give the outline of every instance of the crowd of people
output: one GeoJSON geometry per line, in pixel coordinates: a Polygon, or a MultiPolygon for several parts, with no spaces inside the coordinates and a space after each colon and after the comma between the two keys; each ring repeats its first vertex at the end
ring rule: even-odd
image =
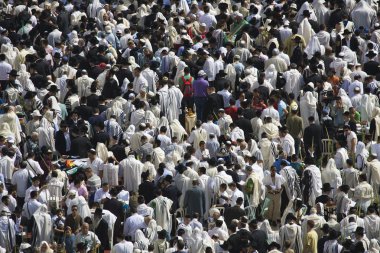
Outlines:
{"type": "Polygon", "coordinates": [[[377,0],[239,0],[137,0],[50,1],[32,0],[0,0],[0,252],[38,252],[187,253],[344,253],[380,253],[380,237],[380,109],[379,105],[380,69],[380,12],[377,0]]]}

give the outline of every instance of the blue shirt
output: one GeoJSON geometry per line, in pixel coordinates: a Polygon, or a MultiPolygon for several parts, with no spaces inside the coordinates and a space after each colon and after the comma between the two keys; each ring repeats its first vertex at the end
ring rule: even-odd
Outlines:
{"type": "Polygon", "coordinates": [[[284,119],[285,117],[284,109],[285,111],[287,106],[286,104],[283,100],[279,100],[281,101],[278,104],[278,110],[280,119],[284,119]]]}
{"type": "Polygon", "coordinates": [[[202,77],[199,78],[193,82],[194,96],[195,97],[207,97],[207,88],[209,85],[208,81],[206,80],[202,77]]]}
{"type": "Polygon", "coordinates": [[[281,162],[284,161],[288,164],[286,165],[289,166],[290,164],[287,160],[283,159],[276,159],[273,165],[274,166],[275,166],[277,174],[278,173],[280,173],[281,169],[281,162]]]}

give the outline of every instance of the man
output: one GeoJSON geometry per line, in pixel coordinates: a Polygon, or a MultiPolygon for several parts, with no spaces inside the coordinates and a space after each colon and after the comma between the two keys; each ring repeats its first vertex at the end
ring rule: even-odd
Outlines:
{"type": "Polygon", "coordinates": [[[306,167],[303,172],[302,181],[303,187],[302,191],[304,199],[304,203],[305,203],[310,206],[314,206],[316,197],[320,196],[322,192],[321,187],[322,189],[322,186],[321,173],[319,168],[315,166],[315,164],[314,159],[310,157],[306,157],[305,160],[305,167],[306,167]]]}
{"type": "Polygon", "coordinates": [[[70,136],[68,124],[66,122],[62,121],[60,124],[60,130],[56,132],[55,139],[56,137],[55,147],[58,152],[62,155],[68,155],[71,149],[71,136],[70,136]]]}
{"type": "Polygon", "coordinates": [[[205,71],[201,70],[198,73],[198,77],[193,83],[194,97],[194,101],[196,109],[197,119],[202,120],[207,116],[205,115],[204,114],[205,108],[207,100],[207,89],[209,85],[208,81],[205,79],[207,75],[205,71]]]}
{"type": "Polygon", "coordinates": [[[107,198],[110,198],[109,191],[109,184],[107,182],[103,182],[105,183],[102,183],[102,187],[98,189],[95,193],[94,198],[94,202],[97,202],[102,204],[107,201],[107,198]]]}
{"type": "Polygon", "coordinates": [[[83,224],[82,218],[79,214],[77,205],[72,205],[71,208],[71,214],[67,215],[65,222],[65,227],[70,227],[73,233],[76,234],[79,232],[80,228],[83,224]]]}
{"type": "Polygon", "coordinates": [[[233,121],[230,115],[226,114],[224,109],[219,109],[218,112],[218,125],[220,130],[220,134],[226,138],[230,134],[230,130],[229,125],[233,123],[233,121]]]}
{"type": "Polygon", "coordinates": [[[314,221],[312,220],[308,220],[307,223],[307,232],[306,237],[303,243],[303,252],[306,253],[317,253],[318,235],[315,230],[314,227],[314,221]]]}
{"type": "Polygon", "coordinates": [[[35,191],[39,192],[40,190],[39,183],[40,185],[40,180],[38,176],[31,178],[32,182],[32,184],[27,190],[26,188],[25,197],[25,201],[26,203],[29,199],[31,195],[32,190],[33,191],[35,191]]]}
{"type": "Polygon", "coordinates": [[[249,229],[251,233],[251,241],[256,242],[256,244],[255,248],[258,252],[259,253],[266,253],[267,251],[267,243],[266,243],[268,238],[267,233],[260,229],[258,229],[258,222],[255,218],[255,220],[252,220],[249,224],[249,229]]]}
{"type": "Polygon", "coordinates": [[[301,192],[300,191],[299,179],[298,175],[296,171],[293,167],[287,165],[286,161],[281,161],[280,165],[281,165],[280,175],[282,176],[284,181],[283,184],[285,191],[282,191],[281,196],[281,213],[283,213],[286,208],[290,208],[293,204],[294,200],[298,197],[301,192]]]}
{"type": "Polygon", "coordinates": [[[272,64],[274,65],[277,71],[277,72],[282,73],[286,71],[287,71],[288,67],[284,59],[283,59],[279,56],[280,52],[276,47],[272,52],[272,57],[268,60],[265,63],[265,69],[266,69],[272,64]]]}
{"type": "Polygon", "coordinates": [[[305,128],[303,136],[304,140],[305,149],[308,154],[316,158],[317,159],[319,159],[321,155],[322,141],[322,130],[321,126],[316,124],[315,122],[315,118],[311,115],[308,119],[309,124],[310,125],[305,128]]]}
{"type": "Polygon", "coordinates": [[[14,187],[16,187],[17,200],[18,206],[23,206],[25,199],[26,190],[27,190],[28,181],[31,176],[29,170],[26,169],[26,164],[27,163],[23,162],[20,165],[20,169],[15,172],[12,177],[12,181],[11,182],[14,187]]]}
{"type": "Polygon", "coordinates": [[[374,195],[372,186],[367,182],[367,178],[365,174],[360,174],[359,177],[359,183],[355,188],[353,199],[361,209],[363,212],[367,212],[367,209],[373,200],[374,195]]]}
{"type": "Polygon", "coordinates": [[[356,229],[355,234],[354,247],[354,249],[356,244],[361,243],[363,247],[364,251],[368,251],[370,244],[370,242],[366,235],[363,227],[359,227],[359,225],[356,229]]]}
{"type": "Polygon", "coordinates": [[[288,214],[287,218],[286,219],[286,224],[281,227],[280,228],[279,232],[281,248],[283,252],[285,249],[285,241],[289,241],[290,245],[290,249],[294,250],[295,253],[299,253],[303,252],[303,247],[301,233],[301,226],[297,225],[296,220],[297,222],[297,218],[292,214],[288,214]]]}
{"type": "Polygon", "coordinates": [[[164,229],[170,234],[170,232],[172,228],[172,216],[170,212],[173,202],[173,201],[166,197],[162,196],[162,191],[159,189],[156,190],[156,195],[157,197],[151,201],[148,205],[154,209],[154,217],[158,225],[162,227],[164,229]]]}
{"type": "Polygon", "coordinates": [[[199,143],[202,141],[206,142],[207,140],[207,132],[206,130],[202,128],[202,122],[201,120],[197,120],[196,125],[196,129],[192,131],[187,141],[189,143],[193,144],[194,149],[199,149],[199,143]]]}
{"type": "Polygon", "coordinates": [[[285,157],[285,158],[290,157],[294,154],[295,154],[295,142],[292,136],[290,135],[288,130],[287,127],[282,127],[280,130],[280,144],[284,153],[285,157]]]}
{"type": "Polygon", "coordinates": [[[9,217],[10,214],[5,211],[1,211],[0,214],[0,228],[1,226],[0,233],[0,246],[6,250],[6,251],[3,252],[12,252],[14,248],[16,245],[15,222],[11,219],[9,217]]]}
{"type": "Polygon", "coordinates": [[[193,179],[192,185],[193,187],[185,192],[184,204],[184,208],[186,208],[186,213],[190,215],[194,215],[192,214],[197,213],[201,214],[201,218],[203,215],[207,207],[205,205],[205,193],[203,189],[199,187],[199,183],[198,179],[194,180],[193,179]]]}
{"type": "Polygon", "coordinates": [[[374,239],[378,240],[380,237],[380,218],[376,213],[374,206],[370,206],[367,210],[367,214],[364,218],[364,226],[366,233],[366,235],[369,240],[374,239]]]}
{"type": "Polygon", "coordinates": [[[301,142],[301,138],[303,137],[303,121],[301,117],[297,115],[298,110],[298,106],[294,105],[291,109],[291,113],[288,117],[286,123],[286,125],[288,129],[289,134],[293,137],[295,144],[295,154],[298,156],[300,146],[301,142]]]}
{"type": "Polygon", "coordinates": [[[333,189],[330,184],[331,183],[324,183],[322,189],[322,195],[318,196],[316,199],[316,203],[321,203],[325,205],[329,202],[332,201],[331,197],[330,197],[332,189],[333,189]]]}
{"type": "Polygon", "coordinates": [[[41,205],[37,211],[33,214],[34,223],[33,228],[32,245],[35,247],[42,244],[41,243],[41,242],[46,241],[50,241],[53,226],[51,216],[47,213],[48,210],[46,205],[41,205]]]}
{"type": "Polygon", "coordinates": [[[107,222],[102,216],[102,209],[97,207],[94,214],[93,227],[95,235],[99,238],[100,242],[99,251],[102,252],[105,250],[110,250],[111,248],[109,234],[108,235],[109,226],[107,222]]]}
{"type": "Polygon", "coordinates": [[[135,156],[135,152],[131,151],[130,151],[127,158],[120,162],[119,168],[123,173],[124,182],[124,186],[125,186],[127,191],[137,191],[139,186],[141,182],[141,174],[143,171],[144,164],[137,160],[135,156]]]}
{"type": "Polygon", "coordinates": [[[347,150],[350,157],[355,157],[356,147],[358,140],[356,133],[353,131],[351,131],[351,127],[348,125],[346,125],[342,128],[344,129],[344,133],[346,137],[347,145],[347,150]]]}
{"type": "Polygon", "coordinates": [[[244,209],[240,208],[243,206],[243,199],[244,198],[240,197],[236,200],[236,205],[232,207],[227,207],[224,212],[224,218],[225,222],[228,227],[231,225],[233,219],[238,219],[238,221],[241,217],[245,216],[245,212],[244,209]]]}
{"type": "Polygon", "coordinates": [[[337,169],[341,170],[344,168],[346,168],[346,162],[349,157],[348,156],[347,150],[345,149],[342,141],[337,141],[336,144],[336,153],[334,157],[335,162],[337,169]]]}
{"type": "Polygon", "coordinates": [[[350,187],[347,185],[343,185],[338,189],[340,190],[337,194],[335,199],[336,205],[336,212],[338,221],[340,221],[345,217],[346,217],[349,211],[351,200],[348,196],[348,192],[350,191],[350,187]]]}
{"type": "Polygon", "coordinates": [[[76,245],[80,243],[85,243],[86,247],[86,251],[95,251],[99,248],[100,244],[100,241],[97,236],[94,232],[89,231],[89,224],[87,223],[83,223],[82,227],[81,232],[78,233],[75,238],[75,245],[76,245]]]}
{"type": "Polygon", "coordinates": [[[114,245],[112,248],[111,253],[133,253],[133,248],[134,248],[133,244],[130,240],[130,238],[129,236],[125,236],[119,243],[115,244],[114,245]]]}

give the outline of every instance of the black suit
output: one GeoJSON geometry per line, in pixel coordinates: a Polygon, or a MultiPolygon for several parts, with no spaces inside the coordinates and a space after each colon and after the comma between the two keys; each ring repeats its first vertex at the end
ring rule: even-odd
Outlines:
{"type": "Polygon", "coordinates": [[[240,116],[235,122],[236,125],[244,131],[246,137],[247,136],[248,138],[247,133],[251,133],[253,132],[252,128],[252,124],[251,124],[250,120],[247,119],[247,118],[240,116]]]}
{"type": "Polygon", "coordinates": [[[93,111],[92,107],[85,105],[80,105],[75,108],[75,111],[77,111],[79,116],[83,119],[87,121],[88,121],[89,118],[93,115],[93,111]]]}
{"type": "Polygon", "coordinates": [[[214,93],[207,96],[207,101],[205,105],[204,121],[206,120],[208,115],[210,114],[214,114],[217,115],[219,109],[223,109],[224,107],[224,103],[223,96],[219,94],[215,93],[214,93]]]}
{"type": "Polygon", "coordinates": [[[226,250],[231,253],[240,253],[241,243],[239,235],[236,233],[231,235],[230,236],[226,242],[222,245],[220,246],[225,250],[226,250]]]}
{"type": "Polygon", "coordinates": [[[92,94],[88,96],[87,99],[87,105],[91,107],[96,108],[98,105],[98,100],[99,96],[95,94],[92,94]]]}
{"type": "Polygon", "coordinates": [[[315,203],[318,203],[327,204],[328,201],[333,200],[327,195],[321,195],[317,197],[315,203]]]}
{"type": "Polygon", "coordinates": [[[312,124],[305,128],[304,133],[304,142],[305,150],[308,151],[312,146],[313,144],[316,159],[319,159],[321,154],[321,150],[322,144],[321,139],[322,141],[322,129],[320,125],[312,124]]]}
{"type": "Polygon", "coordinates": [[[122,230],[121,223],[124,219],[124,216],[123,203],[118,200],[114,198],[110,198],[112,199],[107,199],[103,206],[104,209],[109,211],[117,217],[114,228],[114,236],[113,240],[115,244],[117,241],[117,235],[121,235],[122,234],[122,230]]]}
{"type": "Polygon", "coordinates": [[[364,63],[363,67],[363,71],[365,72],[369,75],[374,75],[374,77],[377,73],[378,75],[379,69],[380,64],[378,62],[371,60],[369,61],[365,63],[364,63]]]}
{"type": "Polygon", "coordinates": [[[101,243],[100,250],[100,252],[104,252],[104,250],[110,250],[110,246],[108,232],[108,223],[103,219],[101,219],[97,227],[94,231],[101,243]]]}
{"type": "Polygon", "coordinates": [[[179,191],[175,185],[169,185],[169,186],[165,188],[162,190],[162,194],[163,196],[168,198],[172,200],[173,202],[171,210],[173,211],[173,212],[179,208],[179,197],[180,197],[182,193],[179,191]]]}
{"type": "Polygon", "coordinates": [[[89,150],[92,148],[92,145],[90,141],[87,137],[83,136],[80,136],[72,140],[71,145],[71,155],[74,156],[78,156],[81,158],[86,158],[88,155],[89,150]]]}
{"type": "Polygon", "coordinates": [[[224,212],[224,219],[227,226],[228,227],[230,226],[233,219],[240,219],[240,217],[245,216],[245,211],[239,206],[235,206],[233,207],[227,207],[224,212]]]}
{"type": "Polygon", "coordinates": [[[61,130],[60,130],[56,132],[55,140],[55,147],[58,152],[62,155],[66,155],[69,153],[67,152],[66,151],[66,140],[64,134],[65,133],[61,130]]]}
{"type": "Polygon", "coordinates": [[[264,231],[260,230],[256,229],[258,230],[254,230],[251,234],[251,238],[252,242],[255,242],[255,249],[260,253],[266,253],[267,251],[267,235],[264,231]]]}
{"type": "Polygon", "coordinates": [[[155,198],[154,191],[155,191],[155,187],[153,182],[148,181],[144,181],[139,185],[139,189],[138,191],[139,195],[140,195],[144,196],[146,203],[148,203],[155,198]]]}
{"type": "Polygon", "coordinates": [[[223,60],[224,60],[226,64],[231,64],[233,63],[234,53],[232,50],[228,52],[227,53],[223,60]]]}
{"type": "Polygon", "coordinates": [[[341,45],[343,46],[347,46],[353,51],[357,52],[359,49],[359,42],[357,38],[355,37],[357,36],[352,36],[349,42],[349,45],[347,45],[348,43],[346,39],[344,38],[343,37],[341,45]]]}

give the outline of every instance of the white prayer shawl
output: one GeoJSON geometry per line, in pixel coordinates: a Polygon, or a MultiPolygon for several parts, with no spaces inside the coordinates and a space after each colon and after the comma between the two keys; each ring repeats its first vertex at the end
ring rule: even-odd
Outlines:
{"type": "Polygon", "coordinates": [[[236,139],[240,139],[244,140],[245,138],[244,131],[238,127],[236,126],[231,132],[230,137],[232,142],[236,142],[238,140],[236,139]]]}
{"type": "Polygon", "coordinates": [[[55,142],[54,133],[55,131],[53,127],[52,128],[52,123],[49,122],[46,118],[47,117],[44,117],[41,119],[40,126],[37,130],[39,139],[39,147],[41,147],[45,146],[49,148],[53,151],[55,151],[55,142]]]}
{"type": "Polygon", "coordinates": [[[200,128],[192,131],[192,133],[191,133],[188,141],[190,142],[188,143],[192,143],[193,146],[196,150],[199,149],[199,142],[202,141],[207,141],[208,135],[207,131],[202,128],[200,128]]]}
{"type": "Polygon", "coordinates": [[[99,0],[94,0],[91,5],[90,3],[87,9],[87,11],[88,17],[92,18],[96,18],[97,16],[98,11],[103,7],[99,0]]]}
{"type": "Polygon", "coordinates": [[[319,124],[319,117],[317,113],[317,104],[318,100],[314,96],[312,92],[308,91],[302,96],[302,97],[300,101],[300,113],[304,123],[304,128],[305,128],[310,125],[309,124],[308,118],[312,115],[315,119],[316,124],[319,124]]]}
{"type": "Polygon", "coordinates": [[[314,206],[315,202],[315,200],[318,196],[322,195],[322,189],[321,191],[322,186],[321,173],[319,168],[314,165],[309,165],[309,166],[305,168],[304,172],[306,171],[310,171],[312,175],[313,181],[312,189],[310,189],[310,192],[309,205],[314,206]]]}
{"type": "Polygon", "coordinates": [[[102,218],[107,222],[108,226],[108,232],[110,243],[110,245],[113,245],[113,239],[114,233],[113,235],[114,230],[114,226],[117,219],[117,216],[116,216],[111,212],[107,210],[103,209],[102,212],[102,218]]]}
{"type": "Polygon", "coordinates": [[[188,133],[186,131],[178,120],[179,119],[175,119],[171,121],[170,125],[171,133],[172,137],[177,137],[177,139],[180,143],[183,139],[183,136],[188,133]]]}
{"type": "Polygon", "coordinates": [[[328,16],[329,16],[329,10],[324,4],[325,1],[323,0],[314,0],[312,4],[313,8],[314,11],[317,19],[318,24],[325,24],[328,16]]]}
{"type": "Polygon", "coordinates": [[[355,27],[358,27],[362,26],[368,30],[371,26],[373,20],[376,16],[376,11],[364,0],[360,0],[355,6],[351,13],[351,18],[355,25],[355,27]]]}
{"type": "Polygon", "coordinates": [[[300,94],[300,88],[303,86],[304,82],[302,74],[296,69],[291,69],[283,73],[283,77],[286,81],[285,88],[285,90],[288,94],[293,93],[297,99],[300,94]]]}
{"type": "Polygon", "coordinates": [[[15,225],[14,220],[5,215],[1,215],[3,216],[0,216],[0,246],[7,250],[3,252],[12,252],[12,250],[16,245],[15,229],[15,225]]]}
{"type": "Polygon", "coordinates": [[[149,68],[145,68],[141,73],[142,76],[146,79],[148,84],[147,91],[148,92],[153,92],[155,95],[156,91],[156,84],[159,78],[158,77],[157,73],[152,70],[149,68]]]}
{"type": "Polygon", "coordinates": [[[157,147],[153,149],[152,159],[152,163],[154,164],[156,171],[158,168],[160,163],[163,163],[165,160],[165,152],[159,147],[157,147]]]}
{"type": "Polygon", "coordinates": [[[15,63],[18,52],[18,51],[17,47],[13,47],[12,44],[2,44],[1,47],[1,53],[6,55],[6,62],[8,62],[14,69],[15,67],[15,63]]]}
{"type": "Polygon", "coordinates": [[[143,251],[147,251],[150,243],[148,239],[145,236],[143,232],[139,229],[137,229],[135,233],[135,238],[134,249],[138,249],[143,251]]]}
{"type": "Polygon", "coordinates": [[[285,154],[287,157],[291,157],[294,153],[295,155],[295,142],[293,138],[290,134],[286,134],[284,138],[280,138],[280,141],[285,154]]]}
{"type": "Polygon", "coordinates": [[[259,141],[259,146],[263,156],[264,162],[264,168],[265,170],[269,170],[270,166],[272,166],[275,161],[277,154],[277,150],[276,145],[267,138],[264,138],[259,141]]]}
{"type": "Polygon", "coordinates": [[[376,139],[377,141],[377,139],[380,135],[380,108],[376,107],[377,108],[374,108],[373,112],[372,117],[375,121],[376,125],[375,133],[373,137],[375,141],[376,139]]]}
{"type": "Polygon", "coordinates": [[[265,78],[271,85],[274,89],[276,87],[277,77],[278,72],[277,71],[274,65],[275,64],[271,64],[266,68],[265,73],[265,78]]]}
{"type": "Polygon", "coordinates": [[[349,47],[345,46],[342,46],[342,50],[341,51],[344,55],[343,60],[347,62],[347,63],[351,63],[355,65],[359,64],[358,63],[356,52],[352,51],[349,47]]]}
{"type": "Polygon", "coordinates": [[[258,174],[257,174],[253,172],[248,176],[246,183],[250,179],[251,179],[253,183],[253,188],[252,192],[249,192],[247,193],[249,197],[248,201],[250,205],[254,206],[252,207],[257,207],[260,203],[262,196],[265,191],[262,191],[263,185],[260,179],[259,178],[258,174]]]}
{"type": "Polygon", "coordinates": [[[374,214],[371,214],[364,217],[364,224],[367,238],[370,240],[372,239],[376,239],[378,240],[380,236],[379,237],[380,231],[380,218],[378,215],[374,214]]]}
{"type": "Polygon", "coordinates": [[[300,8],[300,9],[297,13],[295,18],[296,18],[297,23],[299,23],[304,19],[303,12],[305,10],[307,10],[311,13],[310,18],[311,20],[318,21],[313,8],[312,7],[308,1],[304,2],[300,8]]]}
{"type": "Polygon", "coordinates": [[[133,112],[132,111],[131,117],[130,124],[133,125],[137,128],[140,124],[144,123],[148,123],[153,127],[155,127],[157,124],[157,120],[153,113],[152,112],[148,110],[139,109],[133,112]]]}
{"type": "Polygon", "coordinates": [[[332,191],[332,196],[334,196],[337,190],[342,184],[342,179],[340,171],[336,168],[335,161],[333,158],[330,158],[325,168],[322,169],[321,175],[322,183],[330,183],[331,187],[335,188],[332,191]]]}
{"type": "Polygon", "coordinates": [[[169,122],[171,122],[176,119],[179,119],[179,116],[181,112],[181,103],[183,96],[183,94],[180,89],[174,86],[173,86],[168,89],[168,102],[170,106],[167,109],[167,114],[166,116],[169,122]]]}
{"type": "Polygon", "coordinates": [[[170,110],[169,97],[169,90],[167,85],[166,85],[160,89],[157,93],[159,94],[159,98],[161,107],[161,112],[165,114],[164,115],[167,119],[170,110]]]}
{"type": "Polygon", "coordinates": [[[33,83],[29,78],[30,78],[30,73],[27,71],[26,66],[25,64],[21,64],[20,70],[19,70],[17,79],[23,87],[24,93],[26,93],[26,91],[36,91],[36,90],[33,83]]]}
{"type": "Polygon", "coordinates": [[[35,221],[33,229],[33,245],[40,245],[42,241],[51,241],[52,231],[52,222],[51,217],[47,212],[47,206],[45,205],[41,205],[37,211],[33,214],[33,217],[35,221]]]}
{"type": "Polygon", "coordinates": [[[226,68],[225,69],[225,73],[227,74],[226,79],[230,81],[231,85],[231,90],[235,90],[236,75],[236,71],[233,65],[231,64],[227,64],[226,68]]]}
{"type": "Polygon", "coordinates": [[[285,249],[284,245],[286,243],[284,242],[289,240],[291,244],[290,248],[294,250],[295,253],[301,253],[303,248],[302,241],[301,230],[301,226],[300,226],[296,224],[285,224],[285,225],[281,227],[279,232],[280,236],[280,243],[282,251],[286,250],[285,249]]]}
{"type": "Polygon", "coordinates": [[[316,35],[321,45],[326,46],[324,47],[329,46],[330,40],[330,33],[329,33],[325,31],[319,31],[316,35]]]}
{"type": "Polygon", "coordinates": [[[302,222],[301,229],[302,227],[303,238],[305,238],[307,233],[307,222],[310,220],[314,221],[315,226],[313,228],[317,230],[322,228],[322,227],[326,222],[322,215],[321,217],[315,213],[311,213],[310,215],[305,216],[303,221],[302,222]]]}
{"type": "Polygon", "coordinates": [[[367,172],[367,180],[368,182],[373,188],[375,199],[377,199],[379,195],[380,181],[380,161],[377,159],[375,159],[368,163],[366,170],[367,172]]]}
{"type": "Polygon", "coordinates": [[[361,121],[365,121],[369,122],[372,118],[372,113],[376,105],[371,100],[369,95],[367,94],[363,94],[361,98],[361,102],[359,108],[358,106],[358,110],[359,112],[361,117],[361,121]]]}
{"type": "Polygon", "coordinates": [[[305,40],[306,45],[308,44],[311,39],[315,34],[314,30],[312,28],[310,23],[307,18],[304,18],[300,24],[299,23],[298,34],[299,34],[303,36],[305,40]]]}
{"type": "Polygon", "coordinates": [[[152,207],[154,210],[154,218],[159,226],[161,226],[163,230],[164,229],[170,234],[172,227],[172,220],[170,212],[171,207],[173,203],[173,201],[168,198],[162,196],[158,196],[158,197],[152,200],[148,205],[152,207]]]}
{"type": "Polygon", "coordinates": [[[80,77],[75,81],[78,88],[78,96],[81,97],[85,96],[86,97],[90,95],[91,93],[90,89],[92,84],[94,81],[95,80],[91,78],[87,75],[83,75],[80,77]]]}
{"type": "Polygon", "coordinates": [[[117,186],[118,184],[118,180],[119,166],[111,163],[110,163],[103,165],[103,174],[102,183],[108,183],[111,187],[113,186],[117,186]]]}
{"type": "Polygon", "coordinates": [[[17,144],[18,145],[21,141],[21,137],[20,132],[22,132],[20,123],[18,118],[14,111],[11,111],[11,112],[3,114],[0,119],[0,122],[3,123],[8,123],[10,131],[12,132],[15,139],[15,144],[17,144]]]}
{"type": "Polygon", "coordinates": [[[317,35],[314,35],[309,42],[306,47],[304,51],[307,55],[307,57],[309,60],[313,57],[316,52],[320,52],[322,56],[325,54],[325,50],[324,46],[321,45],[318,39],[317,35]]]}
{"type": "Polygon", "coordinates": [[[206,175],[202,175],[199,177],[200,187],[204,190],[205,194],[205,212],[204,217],[207,217],[207,213],[211,205],[212,193],[211,185],[212,183],[212,179],[210,176],[206,175]]]}
{"type": "Polygon", "coordinates": [[[120,162],[120,169],[123,169],[124,183],[124,187],[125,187],[127,191],[138,191],[138,187],[141,183],[141,174],[143,171],[144,165],[132,155],[129,155],[127,158],[120,162]]]}
{"type": "Polygon", "coordinates": [[[180,197],[179,203],[180,207],[183,207],[184,205],[184,197],[187,190],[191,188],[191,179],[183,174],[177,173],[174,178],[174,183],[177,188],[182,194],[180,197]]]}

